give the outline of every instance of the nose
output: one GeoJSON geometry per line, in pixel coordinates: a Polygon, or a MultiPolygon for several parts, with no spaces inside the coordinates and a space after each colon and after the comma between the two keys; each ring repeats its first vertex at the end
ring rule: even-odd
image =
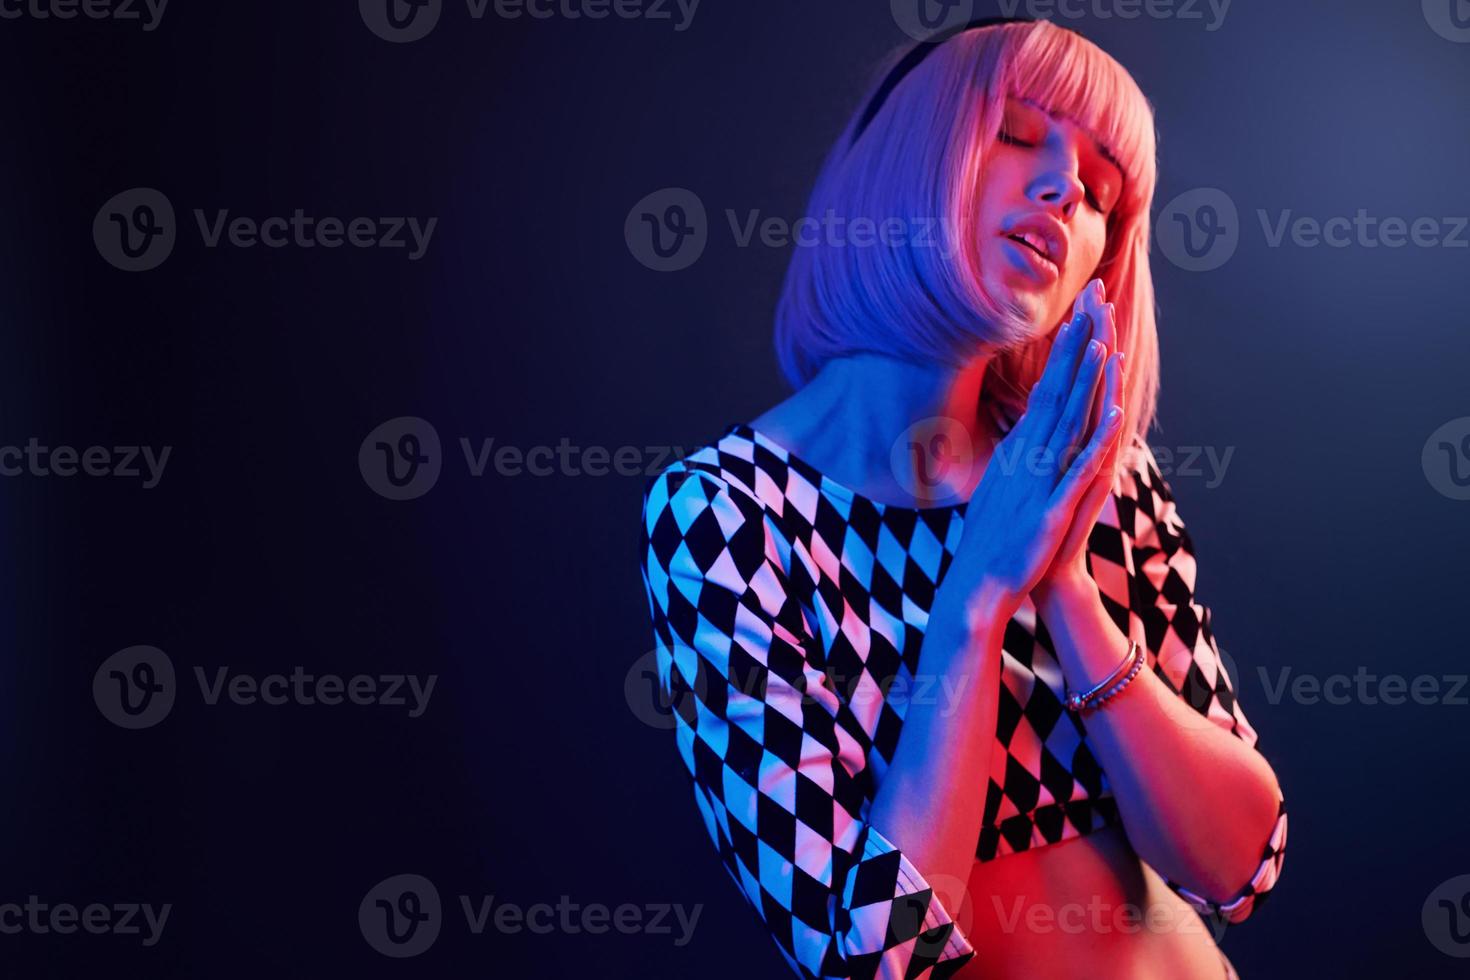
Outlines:
{"type": "Polygon", "coordinates": [[[1068,139],[1054,140],[1050,148],[1051,152],[1038,155],[1039,170],[1028,186],[1028,197],[1039,205],[1054,212],[1064,221],[1070,219],[1086,196],[1086,189],[1079,176],[1079,149],[1068,139]]]}
{"type": "Polygon", "coordinates": [[[1085,197],[1085,188],[1076,174],[1075,167],[1070,168],[1058,165],[1049,167],[1033,179],[1028,189],[1028,197],[1042,207],[1055,212],[1063,221],[1071,218],[1085,197]]]}

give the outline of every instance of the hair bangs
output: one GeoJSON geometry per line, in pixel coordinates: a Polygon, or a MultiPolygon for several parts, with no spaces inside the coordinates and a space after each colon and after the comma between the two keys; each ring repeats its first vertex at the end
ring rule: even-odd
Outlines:
{"type": "Polygon", "coordinates": [[[1151,201],[1157,177],[1156,140],[1152,107],[1132,76],[1104,51],[1068,29],[1026,30],[1011,60],[1013,94],[1036,103],[1051,113],[1069,118],[1092,135],[1119,166],[1124,178],[1123,192],[1119,198],[1119,207],[1136,207],[1139,201],[1151,201]]]}

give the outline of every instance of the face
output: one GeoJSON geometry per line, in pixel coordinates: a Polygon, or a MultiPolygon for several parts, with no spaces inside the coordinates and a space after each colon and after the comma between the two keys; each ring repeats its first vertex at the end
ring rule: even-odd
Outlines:
{"type": "Polygon", "coordinates": [[[1093,276],[1105,248],[1108,216],[1117,203],[1123,183],[1122,171],[1088,133],[1065,117],[1053,117],[1032,102],[1008,98],[1002,128],[984,169],[978,220],[982,277],[992,297],[1010,296],[1026,310],[1038,330],[1049,331],[1069,315],[1077,294],[1093,276]]]}

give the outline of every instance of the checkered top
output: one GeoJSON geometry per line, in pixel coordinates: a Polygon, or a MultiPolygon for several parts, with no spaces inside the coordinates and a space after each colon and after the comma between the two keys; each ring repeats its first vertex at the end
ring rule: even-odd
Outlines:
{"type": "MultiPolygon", "coordinates": [[[[727,871],[761,917],[789,965],[802,977],[949,977],[973,957],[973,948],[915,865],[866,820],[876,784],[894,756],[908,699],[924,695],[914,678],[931,603],[959,543],[966,504],[918,509],[876,503],[831,480],[745,424],[739,424],[651,479],[643,501],[643,578],[652,616],[660,681],[676,715],[676,746],[692,778],[696,807],[727,871]]],[[[1258,740],[1237,702],[1212,634],[1209,611],[1194,597],[1194,549],[1149,446],[1136,435],[1132,454],[1088,539],[1088,568],[1118,629],[1144,642],[1149,668],[1194,709],[1251,746],[1258,740]]],[[[1118,808],[1079,718],[1063,708],[1064,678],[1045,626],[1028,598],[1005,629],[999,712],[977,860],[1060,842],[1120,821],[1118,808]]],[[[1239,923],[1263,902],[1282,869],[1287,823],[1284,799],[1255,876],[1230,903],[1213,903],[1164,878],[1205,917],[1239,923]]]]}

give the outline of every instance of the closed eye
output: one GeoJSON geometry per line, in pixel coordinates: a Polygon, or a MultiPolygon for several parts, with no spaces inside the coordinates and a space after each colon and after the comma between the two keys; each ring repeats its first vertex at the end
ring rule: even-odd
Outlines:
{"type": "MultiPolygon", "coordinates": [[[[1021,140],[1003,128],[997,133],[997,138],[1000,142],[1010,145],[1029,148],[1034,148],[1036,144],[1021,140]]],[[[1103,209],[1091,188],[1084,183],[1086,201],[1089,206],[1099,213],[1103,213],[1103,209]]]]}

